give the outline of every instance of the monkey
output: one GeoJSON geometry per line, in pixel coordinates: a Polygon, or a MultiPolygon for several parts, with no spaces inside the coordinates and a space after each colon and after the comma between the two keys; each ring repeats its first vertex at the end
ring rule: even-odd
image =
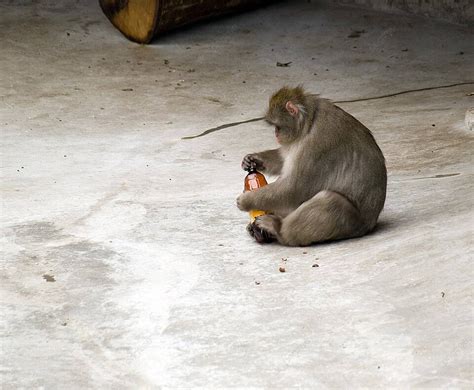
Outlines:
{"type": "Polygon", "coordinates": [[[387,173],[384,156],[369,129],[351,115],[328,100],[306,92],[301,85],[293,88],[283,87],[271,96],[264,120],[273,127],[279,148],[248,154],[242,159],[241,167],[246,170],[252,165],[262,173],[279,176],[274,182],[253,191],[245,192],[237,198],[237,207],[244,212],[255,209],[268,211],[266,215],[259,216],[255,222],[256,226],[282,245],[291,246],[307,246],[315,243],[359,237],[372,231],[385,204],[387,181],[387,173]]]}

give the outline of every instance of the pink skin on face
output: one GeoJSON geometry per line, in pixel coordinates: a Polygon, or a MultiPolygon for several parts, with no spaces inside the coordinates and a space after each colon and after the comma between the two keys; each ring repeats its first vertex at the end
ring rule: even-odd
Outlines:
{"type": "Polygon", "coordinates": [[[275,127],[275,136],[277,140],[278,143],[281,144],[279,137],[279,131],[277,127],[275,127]]]}

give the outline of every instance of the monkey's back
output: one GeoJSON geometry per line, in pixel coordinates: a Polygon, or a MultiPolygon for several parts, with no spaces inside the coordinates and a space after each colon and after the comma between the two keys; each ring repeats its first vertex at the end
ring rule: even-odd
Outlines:
{"type": "Polygon", "coordinates": [[[374,227],[378,217],[384,206],[386,195],[387,175],[384,156],[369,129],[348,113],[325,99],[317,99],[317,108],[315,120],[310,136],[310,140],[313,144],[314,168],[318,184],[315,192],[326,190],[337,192],[343,195],[358,208],[369,230],[374,227]]]}

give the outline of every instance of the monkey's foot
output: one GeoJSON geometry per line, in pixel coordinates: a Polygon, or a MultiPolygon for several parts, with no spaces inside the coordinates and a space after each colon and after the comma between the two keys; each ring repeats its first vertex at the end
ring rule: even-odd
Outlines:
{"type": "Polygon", "coordinates": [[[276,238],[280,230],[281,226],[281,218],[275,215],[268,214],[257,217],[254,223],[258,228],[267,232],[272,237],[276,238]]]}
{"type": "Polygon", "coordinates": [[[276,239],[265,231],[261,229],[256,226],[255,222],[251,223],[249,223],[246,228],[246,229],[250,235],[251,236],[259,243],[269,243],[276,239]]]}
{"type": "Polygon", "coordinates": [[[259,242],[260,242],[256,235],[257,231],[263,238],[264,242],[270,242],[276,240],[281,226],[281,218],[275,215],[268,214],[257,217],[253,224],[254,238],[259,242]]]}

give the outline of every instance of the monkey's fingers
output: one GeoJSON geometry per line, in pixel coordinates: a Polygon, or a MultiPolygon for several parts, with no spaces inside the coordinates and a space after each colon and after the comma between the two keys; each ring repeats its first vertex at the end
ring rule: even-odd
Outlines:
{"type": "Polygon", "coordinates": [[[242,211],[248,211],[251,209],[248,200],[249,193],[247,192],[245,192],[243,193],[237,197],[236,202],[237,207],[242,211]]]}
{"type": "Polygon", "coordinates": [[[253,235],[256,241],[260,243],[270,243],[276,239],[276,232],[273,221],[273,216],[269,215],[264,215],[256,218],[256,220],[252,223],[253,235]]]}
{"type": "Polygon", "coordinates": [[[253,228],[252,223],[249,223],[246,227],[247,232],[248,232],[251,237],[254,237],[254,232],[253,228]]]}
{"type": "Polygon", "coordinates": [[[248,170],[253,166],[251,165],[256,165],[253,160],[252,156],[250,155],[246,155],[243,159],[241,165],[243,170],[248,170]]]}
{"type": "Polygon", "coordinates": [[[256,226],[255,223],[251,224],[252,228],[252,232],[251,234],[258,243],[262,244],[266,243],[270,243],[274,241],[275,237],[273,236],[267,231],[256,226]]]}
{"type": "Polygon", "coordinates": [[[274,239],[269,233],[262,229],[256,226],[255,222],[250,222],[246,227],[246,229],[250,236],[254,238],[259,244],[268,243],[274,241],[274,239]]]}
{"type": "Polygon", "coordinates": [[[253,154],[247,154],[243,159],[241,165],[243,170],[248,170],[253,167],[259,170],[263,170],[263,162],[259,159],[253,154]]]}

